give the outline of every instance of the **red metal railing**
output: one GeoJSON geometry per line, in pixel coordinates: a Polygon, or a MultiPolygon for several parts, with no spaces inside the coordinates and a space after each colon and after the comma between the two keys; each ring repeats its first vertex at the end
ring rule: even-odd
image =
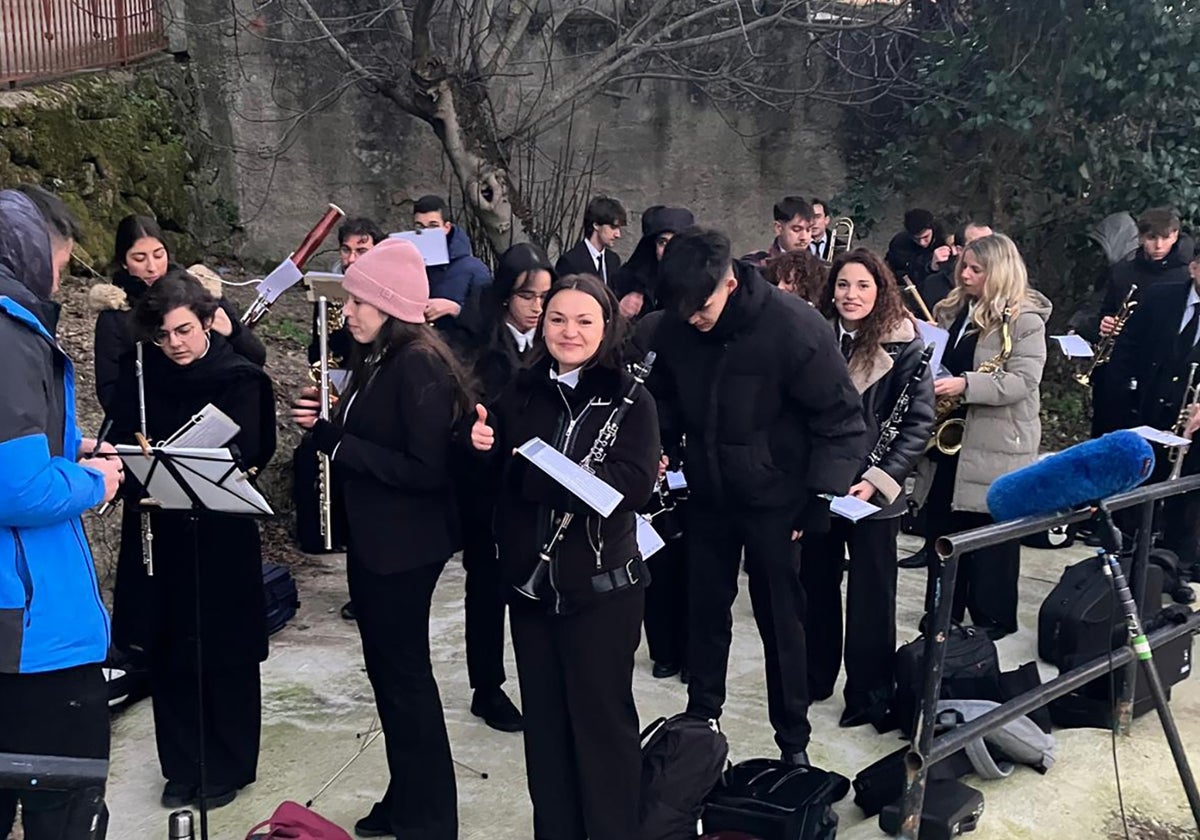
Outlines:
{"type": "Polygon", "coordinates": [[[11,86],[21,82],[39,81],[66,75],[79,70],[125,64],[164,49],[167,43],[157,0],[0,0],[0,85],[11,86]]]}

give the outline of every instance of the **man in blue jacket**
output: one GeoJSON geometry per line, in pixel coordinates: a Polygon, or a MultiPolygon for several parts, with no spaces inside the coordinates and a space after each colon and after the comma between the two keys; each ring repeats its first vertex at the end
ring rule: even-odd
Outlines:
{"type": "Polygon", "coordinates": [[[492,283],[492,276],[486,265],[473,255],[470,240],[465,230],[449,221],[447,204],[437,195],[425,195],[414,203],[414,229],[443,229],[447,238],[449,263],[442,266],[428,266],[429,300],[426,310],[426,319],[445,334],[453,334],[458,326],[456,322],[470,293],[492,283]]]}
{"type": "MultiPolygon", "coordinates": [[[[5,360],[4,400],[0,405],[0,752],[107,759],[109,748],[107,692],[101,668],[109,644],[109,624],[80,517],[84,511],[113,498],[124,475],[110,445],[91,458],[97,442],[83,437],[75,421],[73,365],[54,338],[59,309],[51,299],[71,253],[78,225],[59,199],[36,187],[0,191],[0,357],[5,360]]],[[[21,799],[26,840],[82,836],[72,827],[79,797],[53,791],[23,792],[0,790],[0,836],[8,837],[17,798],[21,799]]]]}

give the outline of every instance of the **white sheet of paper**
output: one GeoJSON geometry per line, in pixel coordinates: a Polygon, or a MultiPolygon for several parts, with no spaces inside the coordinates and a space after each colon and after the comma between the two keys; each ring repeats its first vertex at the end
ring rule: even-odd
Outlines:
{"type": "Polygon", "coordinates": [[[949,342],[949,332],[943,328],[918,320],[916,324],[918,332],[926,346],[934,346],[934,352],[930,360],[929,370],[933,372],[935,377],[939,376],[942,369],[942,359],[949,342]]]}
{"type": "Polygon", "coordinates": [[[345,394],[351,377],[351,371],[344,369],[330,369],[328,372],[330,383],[338,394],[345,394]]]}
{"type": "MultiPolygon", "coordinates": [[[[250,482],[245,474],[235,469],[232,455],[227,448],[199,448],[163,447],[161,451],[176,458],[173,463],[183,479],[209,512],[271,515],[273,511],[267,501],[250,482]]],[[[193,506],[192,499],[171,473],[160,464],[146,480],[155,458],[146,458],[139,446],[122,445],[115,447],[129,470],[146,489],[148,495],[158,503],[158,507],[165,510],[190,510],[193,506]]]]}
{"type": "Polygon", "coordinates": [[[599,478],[586,470],[538,437],[534,437],[518,448],[516,451],[603,516],[608,517],[623,498],[623,495],[599,478]]]}
{"type": "Polygon", "coordinates": [[[686,489],[688,485],[683,472],[676,470],[668,470],[665,474],[668,490],[675,491],[686,489]]]}
{"type": "Polygon", "coordinates": [[[191,422],[177,432],[165,442],[165,446],[188,448],[217,448],[226,446],[240,432],[240,426],[223,412],[210,403],[203,408],[193,417],[191,422]]]}
{"type": "Polygon", "coordinates": [[[419,250],[426,266],[435,266],[449,264],[448,240],[444,231],[440,228],[396,232],[389,234],[389,238],[403,239],[413,243],[419,250]]]}
{"type": "Polygon", "coordinates": [[[1053,339],[1057,341],[1064,355],[1069,358],[1090,358],[1094,356],[1094,352],[1091,346],[1083,337],[1076,334],[1062,335],[1052,336],[1053,339]]]}
{"type": "Polygon", "coordinates": [[[1152,427],[1143,425],[1129,430],[1151,442],[1160,444],[1171,448],[1190,445],[1192,441],[1165,431],[1159,430],[1152,427]]]}
{"type": "Polygon", "coordinates": [[[647,559],[664,547],[666,543],[654,527],[648,517],[640,514],[637,518],[636,531],[638,548],[643,559],[647,559]]]}
{"type": "Polygon", "coordinates": [[[272,303],[284,292],[300,281],[304,275],[289,256],[273,270],[257,285],[257,291],[268,303],[272,303]]]}
{"type": "Polygon", "coordinates": [[[856,523],[862,519],[880,511],[880,507],[852,496],[847,495],[832,499],[830,503],[830,511],[835,514],[856,523]]]}

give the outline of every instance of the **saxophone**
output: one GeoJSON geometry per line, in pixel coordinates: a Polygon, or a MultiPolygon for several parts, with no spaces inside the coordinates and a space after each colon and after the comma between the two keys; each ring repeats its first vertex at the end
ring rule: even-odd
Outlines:
{"type": "Polygon", "coordinates": [[[1133,299],[1138,289],[1138,285],[1132,284],[1115,317],[1115,323],[1113,329],[1107,336],[1103,336],[1096,345],[1092,362],[1086,371],[1073,375],[1074,380],[1084,386],[1089,386],[1096,369],[1109,361],[1117,339],[1130,316],[1139,303],[1133,299]]]}
{"type": "MultiPolygon", "coordinates": [[[[926,453],[935,448],[944,455],[956,455],[961,449],[965,426],[965,419],[950,417],[963,405],[964,395],[944,396],[937,398],[935,409],[935,423],[933,435],[926,447],[926,453]]],[[[976,373],[994,374],[1001,370],[1004,364],[1011,355],[1013,347],[1011,332],[1011,308],[1006,306],[1002,314],[1001,335],[1002,347],[1000,353],[982,363],[976,373]]]]}

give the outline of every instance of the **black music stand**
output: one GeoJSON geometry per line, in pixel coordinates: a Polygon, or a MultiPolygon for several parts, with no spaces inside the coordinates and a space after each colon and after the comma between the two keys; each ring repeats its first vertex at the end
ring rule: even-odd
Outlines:
{"type": "Polygon", "coordinates": [[[195,644],[198,716],[198,756],[200,831],[202,840],[208,840],[203,671],[203,653],[201,628],[199,527],[201,515],[205,513],[259,517],[273,515],[273,510],[238,466],[228,449],[158,447],[142,446],[118,446],[118,454],[150,497],[141,504],[160,510],[175,510],[186,512],[190,532],[195,592],[195,644]]]}
{"type": "Polygon", "coordinates": [[[83,840],[104,840],[107,831],[108,815],[103,796],[108,773],[108,759],[0,753],[0,789],[69,792],[73,794],[66,829],[66,836],[83,840]]]}

